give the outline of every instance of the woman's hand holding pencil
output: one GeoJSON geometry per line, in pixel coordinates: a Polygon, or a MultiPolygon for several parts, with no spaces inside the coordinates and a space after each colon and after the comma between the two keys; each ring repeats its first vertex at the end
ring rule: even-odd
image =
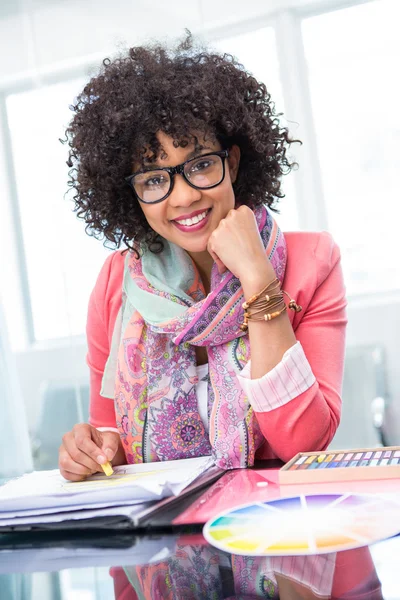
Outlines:
{"type": "Polygon", "coordinates": [[[120,437],[118,433],[113,431],[100,431],[88,424],[83,423],[75,425],[73,429],[64,435],[59,451],[59,468],[62,476],[66,479],[72,481],[79,481],[95,473],[101,472],[111,476],[112,468],[110,462],[115,465],[124,464],[126,460],[120,437]]]}

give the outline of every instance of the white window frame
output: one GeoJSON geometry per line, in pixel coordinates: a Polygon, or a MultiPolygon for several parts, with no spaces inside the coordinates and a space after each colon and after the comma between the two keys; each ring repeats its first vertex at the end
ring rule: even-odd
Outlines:
{"type": "MultiPolygon", "coordinates": [[[[305,230],[319,230],[328,228],[327,215],[323,192],[314,125],[307,79],[306,63],[301,33],[301,19],[379,0],[271,0],[266,6],[264,15],[237,22],[231,22],[220,27],[206,28],[200,26],[197,32],[211,42],[269,26],[275,29],[282,88],[287,114],[299,115],[301,119],[296,135],[306,143],[295,152],[301,167],[294,175],[294,184],[296,188],[296,205],[302,209],[298,210],[300,227],[305,230]]],[[[7,122],[5,102],[7,95],[35,88],[39,84],[52,84],[87,75],[90,69],[95,68],[105,56],[114,54],[106,51],[37,70],[31,70],[0,80],[0,152],[5,158],[3,167],[6,184],[6,192],[14,235],[14,247],[10,250],[15,254],[19,276],[19,303],[23,308],[26,348],[32,350],[44,350],[85,343],[84,336],[77,336],[72,340],[68,338],[39,342],[35,340],[19,205],[12,157],[10,136],[7,122]]],[[[362,301],[363,305],[376,302],[375,294],[371,294],[355,301],[362,301]]],[[[394,291],[389,295],[399,300],[400,292],[394,291]]]]}

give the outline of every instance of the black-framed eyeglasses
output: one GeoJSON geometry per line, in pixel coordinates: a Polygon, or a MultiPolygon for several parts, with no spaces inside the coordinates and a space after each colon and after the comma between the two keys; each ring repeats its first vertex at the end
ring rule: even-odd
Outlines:
{"type": "Polygon", "coordinates": [[[166,167],[154,169],[148,169],[137,172],[125,178],[125,179],[132,189],[139,201],[148,204],[152,204],[160,202],[166,199],[172,193],[174,182],[174,175],[181,174],[189,185],[196,189],[208,189],[216,187],[224,180],[225,174],[225,160],[229,154],[228,150],[223,150],[201,155],[186,161],[174,167],[166,167]]]}

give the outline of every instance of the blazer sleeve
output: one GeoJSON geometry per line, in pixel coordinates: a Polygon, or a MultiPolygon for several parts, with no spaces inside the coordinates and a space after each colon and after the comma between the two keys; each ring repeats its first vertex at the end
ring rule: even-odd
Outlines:
{"type": "Polygon", "coordinates": [[[328,233],[322,233],[319,238],[314,257],[315,271],[315,291],[295,332],[298,344],[287,352],[277,367],[260,379],[250,380],[248,364],[242,372],[241,383],[256,414],[262,433],[276,456],[287,462],[299,451],[316,451],[325,449],[331,441],[339,424],[341,409],[341,393],[344,363],[346,316],[345,290],[340,261],[340,251],[328,233]]]}
{"type": "Polygon", "coordinates": [[[102,396],[100,392],[104,370],[110,351],[110,343],[117,315],[122,299],[122,280],[123,258],[120,252],[115,252],[107,258],[100,272],[96,283],[89,300],[88,314],[86,331],[88,348],[87,358],[90,374],[90,392],[89,423],[95,427],[116,428],[116,419],[113,400],[102,396]]]}

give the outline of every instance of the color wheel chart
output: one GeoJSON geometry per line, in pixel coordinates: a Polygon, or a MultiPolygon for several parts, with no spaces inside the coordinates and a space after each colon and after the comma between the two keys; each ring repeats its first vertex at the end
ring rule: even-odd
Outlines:
{"type": "Polygon", "coordinates": [[[394,494],[377,495],[337,494],[303,495],[290,498],[285,498],[263,503],[259,502],[238,507],[225,512],[209,520],[202,532],[209,543],[228,553],[251,556],[273,556],[321,554],[365,546],[400,533],[400,498],[394,494]]]}

